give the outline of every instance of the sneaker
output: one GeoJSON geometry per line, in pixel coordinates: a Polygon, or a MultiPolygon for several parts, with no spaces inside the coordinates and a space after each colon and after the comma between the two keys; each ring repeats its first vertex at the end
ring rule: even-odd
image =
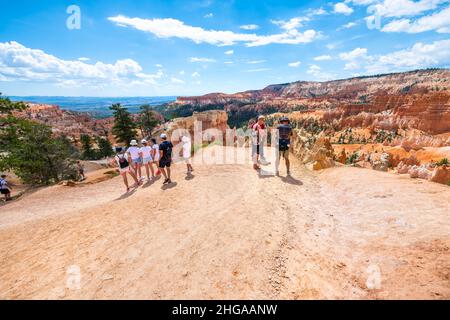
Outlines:
{"type": "Polygon", "coordinates": [[[168,180],[167,183],[167,184],[171,184],[172,183],[171,179],[166,179],[168,180]]]}
{"type": "Polygon", "coordinates": [[[163,183],[163,185],[167,184],[171,181],[169,179],[165,179],[163,183]]]}
{"type": "Polygon", "coordinates": [[[270,163],[270,162],[264,159],[262,159],[258,162],[262,165],[269,165],[270,163]]]}

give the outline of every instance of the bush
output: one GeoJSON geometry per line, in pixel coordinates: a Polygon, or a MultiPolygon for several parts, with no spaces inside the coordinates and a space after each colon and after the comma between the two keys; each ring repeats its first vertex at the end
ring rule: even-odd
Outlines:
{"type": "Polygon", "coordinates": [[[437,166],[441,166],[448,165],[450,164],[449,160],[446,158],[444,158],[442,159],[436,163],[437,166]]]}

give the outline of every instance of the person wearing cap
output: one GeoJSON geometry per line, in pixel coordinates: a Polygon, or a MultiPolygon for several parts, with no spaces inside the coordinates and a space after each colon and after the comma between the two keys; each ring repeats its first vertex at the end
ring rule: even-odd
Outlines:
{"type": "Polygon", "coordinates": [[[147,178],[149,181],[155,177],[154,172],[153,166],[152,147],[148,145],[148,143],[146,139],[142,139],[141,143],[142,147],[140,149],[140,155],[142,159],[143,164],[145,167],[147,178]],[[150,171],[151,173],[151,179],[150,176],[150,171]]]}
{"type": "Polygon", "coordinates": [[[111,164],[115,164],[118,166],[120,175],[122,176],[124,184],[126,188],[126,192],[130,191],[127,175],[128,174],[132,177],[136,184],[132,187],[136,187],[139,186],[139,182],[133,170],[131,170],[130,164],[131,158],[129,154],[125,151],[125,148],[121,147],[115,147],[114,149],[116,153],[115,157],[114,158],[111,162],[111,164]]]}
{"type": "Polygon", "coordinates": [[[142,160],[140,153],[140,149],[136,140],[134,140],[134,139],[130,141],[130,147],[127,149],[127,153],[130,155],[131,159],[131,165],[138,179],[141,181],[143,180],[141,172],[142,160]]]}
{"type": "Polygon", "coordinates": [[[165,179],[163,183],[164,184],[169,184],[172,182],[171,179],[171,168],[170,170],[172,159],[172,154],[173,144],[169,141],[167,141],[167,135],[163,133],[160,137],[162,141],[159,146],[160,156],[159,164],[159,168],[163,175],[165,179]]]}
{"type": "Polygon", "coordinates": [[[276,167],[276,174],[279,175],[279,166],[281,157],[284,158],[287,171],[287,175],[290,175],[290,166],[289,155],[290,143],[290,139],[292,135],[292,128],[289,119],[286,117],[281,117],[279,121],[280,124],[277,128],[279,135],[279,156],[277,160],[276,167]]]}
{"type": "Polygon", "coordinates": [[[257,122],[253,125],[252,130],[253,141],[252,146],[252,150],[253,168],[258,171],[260,168],[258,164],[267,165],[271,162],[266,161],[264,157],[264,141],[266,138],[266,131],[265,120],[264,116],[259,116],[257,122]]]}

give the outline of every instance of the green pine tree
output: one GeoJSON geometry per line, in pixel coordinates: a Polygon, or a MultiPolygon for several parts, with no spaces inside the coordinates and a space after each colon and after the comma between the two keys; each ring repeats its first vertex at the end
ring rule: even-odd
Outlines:
{"type": "Polygon", "coordinates": [[[114,121],[114,125],[112,129],[112,132],[116,139],[120,143],[124,143],[128,145],[131,140],[136,137],[136,133],[135,129],[137,127],[132,118],[126,107],[122,107],[120,103],[116,103],[118,104],[113,104],[109,109],[113,111],[114,121]]]}
{"type": "Polygon", "coordinates": [[[99,157],[102,158],[110,157],[114,154],[112,145],[108,139],[106,138],[99,137],[98,139],[97,137],[97,143],[99,147],[99,157]]]}
{"type": "Polygon", "coordinates": [[[92,147],[92,140],[90,136],[85,134],[83,134],[80,136],[80,140],[82,147],[82,158],[86,160],[95,160],[96,158],[96,153],[94,149],[92,147]]]}
{"type": "Polygon", "coordinates": [[[142,136],[150,136],[153,129],[159,124],[159,120],[156,117],[156,115],[149,105],[142,105],[140,108],[139,120],[139,124],[142,134],[142,136]]]}

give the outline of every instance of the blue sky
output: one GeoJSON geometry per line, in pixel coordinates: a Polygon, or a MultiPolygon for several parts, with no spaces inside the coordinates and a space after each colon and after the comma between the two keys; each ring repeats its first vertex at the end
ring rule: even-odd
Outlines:
{"type": "Polygon", "coordinates": [[[450,0],[352,0],[330,1],[237,0],[233,1],[204,0],[196,1],[175,0],[83,1],[19,1],[1,0],[0,23],[0,91],[7,95],[125,96],[192,95],[214,92],[234,92],[261,88],[270,84],[306,80],[322,81],[361,75],[400,71],[431,67],[448,67],[450,63],[450,0]],[[78,7],[80,12],[79,19],[73,15],[78,7]],[[72,5],[76,5],[75,11],[66,9],[72,5]]]}

